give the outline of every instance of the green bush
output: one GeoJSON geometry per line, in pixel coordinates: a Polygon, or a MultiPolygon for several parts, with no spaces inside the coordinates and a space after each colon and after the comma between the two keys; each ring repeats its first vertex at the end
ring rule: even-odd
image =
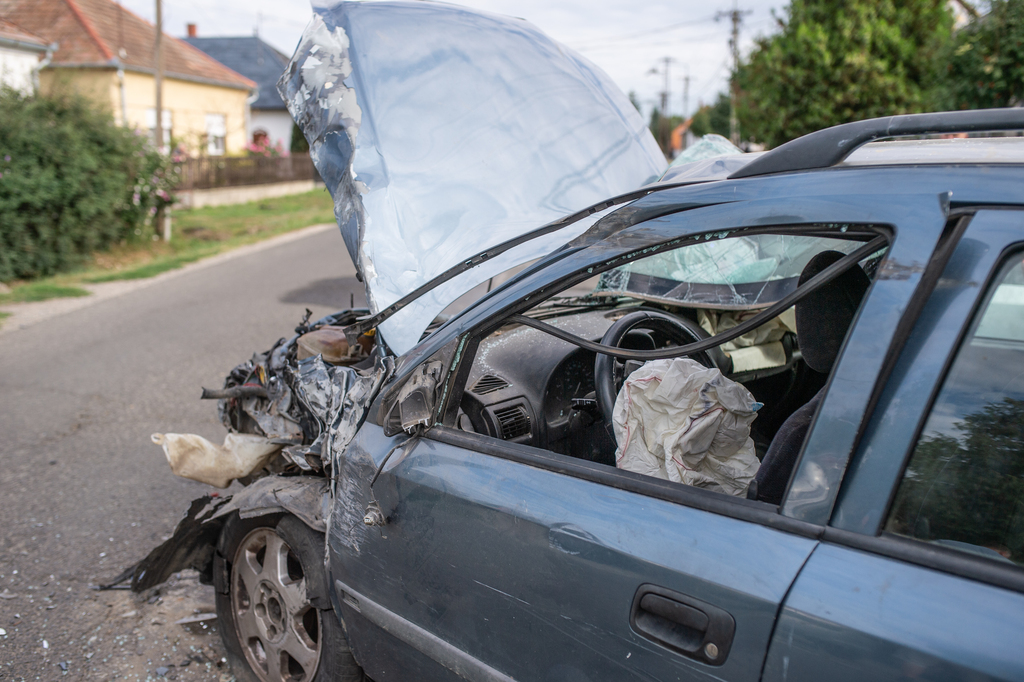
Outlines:
{"type": "Polygon", "coordinates": [[[65,94],[52,97],[23,95],[6,87],[0,90],[0,281],[46,276],[67,269],[82,261],[88,254],[124,240],[139,238],[157,210],[171,200],[169,165],[138,132],[115,125],[112,116],[77,95],[65,94]]]}
{"type": "Polygon", "coordinates": [[[988,13],[977,19],[957,33],[950,47],[948,74],[953,108],[968,108],[1012,107],[1024,104],[1024,0],[991,0],[988,13]]]}

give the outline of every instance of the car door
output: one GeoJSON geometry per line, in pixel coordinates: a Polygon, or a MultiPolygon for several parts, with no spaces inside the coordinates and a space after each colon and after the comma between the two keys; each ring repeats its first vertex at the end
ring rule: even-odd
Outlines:
{"type": "MultiPolygon", "coordinates": [[[[445,679],[628,680],[758,680],[778,611],[796,576],[813,551],[822,527],[783,516],[777,507],[680,485],[440,425],[396,448],[404,437],[387,438],[380,427],[367,423],[346,454],[344,487],[337,496],[329,539],[331,582],[358,658],[373,679],[445,679]],[[369,531],[358,527],[371,496],[388,522],[369,531]],[[371,479],[380,470],[372,495],[361,492],[353,481],[371,479]]],[[[933,193],[886,203],[849,195],[789,201],[787,219],[840,231],[852,222],[897,225],[887,263],[897,268],[934,249],[946,218],[933,193]]],[[[834,379],[841,379],[846,357],[874,359],[857,367],[859,381],[874,374],[922,274],[908,268],[898,276],[878,279],[869,294],[834,379]]],[[[694,210],[668,219],[655,228],[673,234],[764,223],[771,201],[694,210]]],[[[869,394],[854,391],[841,403],[850,414],[869,394]]]]}
{"type": "Polygon", "coordinates": [[[908,338],[853,458],[828,528],[786,598],[765,666],[764,680],[861,680],[918,679],[1024,680],[1024,359],[1024,211],[980,211],[972,219],[908,338]]]}

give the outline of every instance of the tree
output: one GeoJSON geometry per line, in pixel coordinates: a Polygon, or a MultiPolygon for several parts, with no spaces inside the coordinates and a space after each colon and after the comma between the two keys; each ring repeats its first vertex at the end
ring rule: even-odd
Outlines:
{"type": "Polygon", "coordinates": [[[1018,106],[1024,103],[1024,0],[992,0],[988,14],[974,21],[955,35],[949,52],[947,76],[949,80],[949,91],[952,107],[961,109],[1018,106]]]}
{"type": "Polygon", "coordinates": [[[784,18],[777,18],[781,32],[756,41],[755,49],[738,73],[741,96],[739,112],[742,134],[772,147],[821,128],[877,116],[919,112],[931,108],[940,90],[938,58],[951,33],[952,17],[944,0],[850,0],[841,4],[828,0],[792,0],[784,18]]]}
{"type": "Polygon", "coordinates": [[[293,127],[289,152],[294,153],[305,153],[309,152],[309,144],[299,126],[293,122],[293,127]]]}
{"type": "Polygon", "coordinates": [[[664,117],[657,106],[652,109],[649,125],[649,129],[664,154],[668,155],[670,151],[670,144],[672,131],[683,122],[682,118],[678,116],[664,117]]]}
{"type": "Polygon", "coordinates": [[[639,113],[641,110],[641,105],[637,95],[635,91],[631,90],[628,94],[629,101],[636,109],[639,113]]]}
{"type": "Polygon", "coordinates": [[[149,238],[149,231],[143,232],[160,209],[175,201],[171,191],[176,180],[168,159],[150,146],[144,133],[116,125],[110,112],[73,93],[57,93],[52,96],[26,95],[4,87],[0,89],[0,282],[49,275],[75,266],[91,253],[128,239],[149,238]]]}
{"type": "Polygon", "coordinates": [[[728,138],[730,133],[729,115],[730,99],[728,93],[720,93],[714,105],[706,105],[700,108],[694,115],[694,119],[690,129],[696,137],[701,137],[710,133],[718,134],[728,138]]]}
{"type": "Polygon", "coordinates": [[[894,503],[888,530],[925,540],[953,540],[981,546],[1011,548],[1018,563],[1023,559],[1019,554],[1024,542],[1024,457],[1021,449],[1024,442],[1024,401],[1006,398],[1000,402],[987,404],[955,424],[962,437],[936,433],[925,435],[917,445],[894,503]]]}

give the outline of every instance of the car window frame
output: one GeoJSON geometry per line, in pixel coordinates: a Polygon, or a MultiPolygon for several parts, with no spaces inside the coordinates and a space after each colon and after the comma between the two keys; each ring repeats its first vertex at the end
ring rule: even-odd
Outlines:
{"type": "Polygon", "coordinates": [[[935,374],[924,398],[914,407],[911,415],[900,414],[891,417],[892,424],[901,419],[912,419],[912,426],[896,448],[899,458],[874,466],[869,463],[870,449],[893,439],[895,430],[883,428],[890,401],[899,401],[899,388],[915,363],[920,363],[926,339],[909,340],[894,364],[894,370],[879,391],[880,397],[852,460],[848,476],[843,482],[834,513],[822,536],[824,540],[1019,592],[1024,592],[1024,567],[994,560],[884,530],[907,466],[961,349],[976,328],[999,283],[998,279],[1009,259],[1024,254],[1024,209],[1020,206],[990,206],[978,209],[963,209],[967,219],[955,248],[977,248],[982,254],[969,273],[963,273],[965,289],[973,284],[975,293],[965,311],[953,301],[941,301],[937,283],[928,291],[924,306],[942,306],[939,310],[925,310],[914,328],[930,327],[929,335],[943,334],[954,324],[955,331],[941,360],[941,370],[935,374]],[[1009,216],[1004,224],[986,225],[979,219],[983,216],[1009,216]],[[865,511],[875,506],[878,512],[865,520],[865,511]],[[972,232],[972,224],[980,228],[972,232]]]}
{"type": "MultiPolygon", "coordinates": [[[[717,231],[735,232],[778,226],[836,225],[839,217],[844,224],[880,225],[891,231],[889,252],[885,263],[884,286],[899,310],[885,328],[884,343],[898,343],[891,334],[921,281],[920,254],[930,258],[939,243],[951,209],[946,174],[926,170],[910,178],[883,170],[843,171],[841,191],[834,173],[804,173],[732,182],[716,182],[655,192],[604,217],[589,231],[499,287],[447,323],[398,361],[392,387],[401,384],[417,367],[450,342],[481,330],[498,328],[507,317],[531,307],[537,300],[594,275],[592,268],[628,251],[717,231]]],[[[806,534],[824,527],[849,455],[845,450],[831,479],[826,480],[825,497],[820,506],[805,513],[769,512],[763,522],[782,523],[806,534]],[[776,521],[782,515],[798,522],[776,521]]],[[[874,386],[870,383],[857,397],[856,413],[844,438],[859,438],[865,406],[874,386]]],[[[446,437],[445,428],[435,425],[424,437],[434,430],[439,438],[446,437]]],[[[745,506],[729,499],[727,509],[740,510],[745,506]]],[[[684,503],[700,506],[710,503],[687,498],[684,503]]],[[[690,491],[691,495],[717,495],[703,491],[690,491]]],[[[984,192],[991,188],[991,183],[980,186],[984,192]]]]}
{"type": "MultiPolygon", "coordinates": [[[[743,520],[811,538],[820,537],[823,526],[782,515],[778,505],[732,496],[659,479],[563,455],[530,445],[509,442],[482,434],[464,432],[453,427],[459,403],[480,340],[505,324],[512,311],[461,336],[463,349],[458,366],[450,367],[446,391],[448,398],[446,405],[438,405],[436,424],[424,433],[425,438],[499,457],[644,495],[743,520]],[[453,382],[454,375],[460,378],[453,382]]],[[[783,224],[757,226],[756,232],[818,235],[845,234],[839,223],[833,222],[833,229],[822,231],[822,222],[798,225],[788,222],[783,224]]],[[[859,222],[855,225],[888,236],[890,250],[896,240],[896,227],[890,224],[865,226],[859,222]]],[[[599,273],[595,267],[559,281],[560,287],[564,289],[599,273]]],[[[721,229],[693,234],[694,243],[704,235],[720,233],[721,229]]],[[[732,231],[731,236],[743,233],[741,228],[732,231]]],[[[604,270],[617,266],[609,264],[604,270]]]]}

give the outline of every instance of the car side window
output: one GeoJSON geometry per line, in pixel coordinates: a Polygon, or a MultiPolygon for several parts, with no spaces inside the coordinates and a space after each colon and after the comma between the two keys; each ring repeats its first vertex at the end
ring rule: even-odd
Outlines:
{"type": "Polygon", "coordinates": [[[950,547],[998,560],[1024,565],[1024,266],[1020,252],[1001,268],[987,302],[978,313],[973,328],[960,347],[907,466],[885,527],[889,532],[950,547]]]}
{"type": "MultiPolygon", "coordinates": [[[[797,331],[798,310],[792,307],[742,335],[687,358],[622,361],[579,346],[521,321],[509,322],[480,339],[460,397],[456,426],[461,430],[542,449],[571,458],[730,495],[779,504],[775,497],[762,496],[754,483],[769,452],[776,452],[766,469],[781,498],[798,446],[807,430],[782,429],[794,413],[813,414],[851,322],[885,251],[873,251],[822,293],[844,287],[840,307],[828,300],[813,307],[829,325],[807,323],[801,336],[797,331]],[[781,430],[792,448],[771,447],[781,430]]],[[[688,344],[741,326],[794,291],[800,284],[848,254],[867,249],[878,234],[874,226],[838,225],[725,236],[715,235],[620,263],[615,267],[594,273],[586,290],[580,285],[537,303],[525,316],[587,341],[647,352],[688,344]]]]}

